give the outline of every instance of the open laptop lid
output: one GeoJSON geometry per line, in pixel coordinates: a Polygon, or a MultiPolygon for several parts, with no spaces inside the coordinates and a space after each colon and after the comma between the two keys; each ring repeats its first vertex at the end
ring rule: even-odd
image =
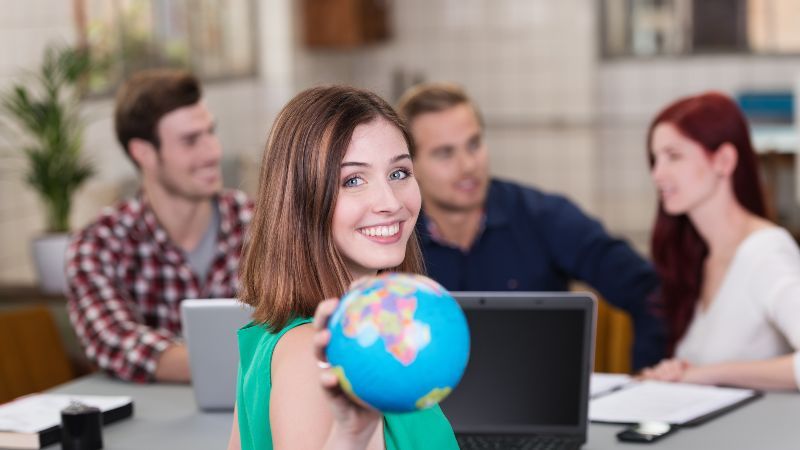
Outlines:
{"type": "Polygon", "coordinates": [[[198,408],[205,410],[233,410],[235,402],[236,381],[239,359],[237,330],[251,321],[252,308],[234,299],[188,299],[181,302],[181,316],[184,337],[188,347],[193,388],[198,408]]]}
{"type": "Polygon", "coordinates": [[[596,308],[594,296],[587,293],[477,292],[452,292],[466,313],[471,335],[471,355],[463,379],[441,406],[457,433],[552,434],[580,436],[586,441],[589,383],[593,359],[596,308]]]}

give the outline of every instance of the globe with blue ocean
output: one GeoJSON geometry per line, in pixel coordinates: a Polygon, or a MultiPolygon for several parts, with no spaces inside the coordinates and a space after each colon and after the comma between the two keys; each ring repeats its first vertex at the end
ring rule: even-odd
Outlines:
{"type": "Polygon", "coordinates": [[[328,323],[331,339],[326,351],[328,360],[344,391],[356,401],[383,412],[394,413],[422,410],[437,404],[455,388],[462,376],[468,362],[470,343],[468,326],[463,311],[446,289],[431,279],[420,275],[397,273],[386,273],[358,281],[342,298],[339,305],[328,323]]]}

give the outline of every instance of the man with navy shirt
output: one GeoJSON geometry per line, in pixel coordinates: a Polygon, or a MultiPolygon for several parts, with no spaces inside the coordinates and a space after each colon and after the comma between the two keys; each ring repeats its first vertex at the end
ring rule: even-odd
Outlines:
{"type": "Polygon", "coordinates": [[[612,304],[629,312],[634,322],[633,368],[637,369],[657,363],[664,356],[665,338],[663,323],[654,315],[649,302],[659,284],[653,268],[624,241],[609,236],[600,223],[587,215],[566,198],[490,177],[487,147],[483,140],[483,126],[478,110],[461,88],[451,84],[420,84],[402,97],[398,108],[408,123],[414,142],[413,156],[415,173],[423,196],[423,212],[417,225],[428,274],[451,291],[566,291],[571,280],[580,280],[595,288],[612,304]]]}

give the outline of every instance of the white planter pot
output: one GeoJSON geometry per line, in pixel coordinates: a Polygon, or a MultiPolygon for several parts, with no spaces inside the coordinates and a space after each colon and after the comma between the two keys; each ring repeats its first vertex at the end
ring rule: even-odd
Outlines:
{"type": "Polygon", "coordinates": [[[52,294],[66,294],[67,286],[65,272],[65,256],[70,237],[69,234],[50,234],[34,240],[32,245],[33,249],[34,261],[36,266],[40,289],[45,293],[52,294]]]}

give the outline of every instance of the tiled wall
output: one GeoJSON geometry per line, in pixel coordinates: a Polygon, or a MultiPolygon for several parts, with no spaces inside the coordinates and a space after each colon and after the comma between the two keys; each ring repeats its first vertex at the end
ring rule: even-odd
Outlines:
{"type": "MultiPolygon", "coordinates": [[[[298,4],[289,0],[269,0],[261,3],[262,63],[260,80],[207,87],[209,105],[220,120],[220,133],[227,150],[256,162],[274,113],[295,90],[319,83],[342,82],[371,88],[393,101],[399,92],[394,83],[398,74],[432,80],[451,80],[463,84],[477,101],[485,116],[494,172],[498,175],[567,194],[593,214],[601,214],[596,193],[596,167],[595,131],[592,125],[596,99],[596,65],[594,59],[594,2],[590,0],[406,0],[394,3],[394,37],[389,43],[351,51],[310,51],[302,47],[298,4]]],[[[118,185],[135,178],[135,173],[118,148],[111,131],[111,101],[91,103],[86,111],[91,120],[87,135],[87,152],[101,171],[78,197],[73,225],[80,226],[96,214],[99,205],[107,203],[118,194],[118,185]]],[[[19,214],[19,205],[4,203],[0,212],[0,236],[11,241],[0,259],[0,282],[32,280],[27,241],[39,231],[41,218],[33,196],[22,188],[18,177],[2,175],[0,183],[14,185],[9,191],[21,191],[26,213],[19,214]]],[[[22,39],[37,44],[14,57],[0,76],[13,74],[19,67],[35,65],[48,36],[39,29],[40,14],[49,18],[50,36],[62,32],[70,36],[72,23],[67,1],[59,3],[61,11],[51,14],[43,0],[22,6],[10,0],[0,0],[0,6],[14,7],[18,13],[8,24],[26,24],[24,29],[38,39],[22,39]]]]}
{"type": "MultiPolygon", "coordinates": [[[[566,194],[605,223],[609,229],[630,239],[644,252],[655,203],[644,156],[644,134],[648,121],[660,107],[678,96],[712,88],[732,93],[744,88],[792,88],[800,58],[716,57],[597,61],[596,1],[590,0],[406,0],[393,2],[393,39],[387,43],[349,51],[314,51],[303,48],[298,3],[291,0],[264,0],[260,3],[261,67],[258,79],[206,85],[207,101],[219,120],[219,131],[226,151],[247,160],[247,188],[253,190],[255,176],[253,172],[274,114],[295,91],[319,83],[346,83],[371,88],[392,101],[397,100],[397,78],[457,81],[465,86],[484,112],[493,171],[498,175],[566,194]]],[[[22,68],[35,66],[47,41],[72,38],[71,2],[46,0],[0,1],[0,89],[22,68]]],[[[40,232],[42,218],[34,196],[20,180],[22,159],[8,155],[13,145],[0,139],[0,283],[33,280],[28,249],[30,238],[40,232]]],[[[101,171],[78,197],[72,225],[79,226],[95,215],[99,207],[118,195],[119,184],[135,179],[135,173],[113,138],[110,115],[112,106],[109,100],[88,105],[87,152],[101,171]]]]}
{"type": "Polygon", "coordinates": [[[367,86],[393,100],[397,94],[393,81],[398,73],[434,80],[452,80],[463,84],[482,107],[487,120],[487,139],[491,148],[494,173],[569,195],[588,211],[600,217],[609,229],[630,239],[645,253],[655,207],[655,197],[648,174],[643,146],[647,124],[660,107],[681,96],[713,88],[733,94],[743,89],[791,89],[800,69],[799,57],[721,56],[602,61],[597,58],[596,2],[589,0],[408,0],[394,3],[394,38],[390,43],[348,52],[304,52],[297,67],[300,85],[337,81],[367,86]]]}
{"type": "Polygon", "coordinates": [[[308,51],[301,54],[298,72],[302,85],[312,85],[320,81],[349,83],[371,88],[394,102],[398,94],[394,81],[400,73],[408,80],[418,76],[430,81],[453,81],[462,84],[476,101],[485,116],[493,170],[498,175],[568,194],[589,211],[597,213],[595,195],[595,153],[592,122],[595,106],[596,79],[594,2],[590,0],[405,0],[393,3],[393,39],[388,43],[351,51],[308,51]]]}
{"type": "MultiPolygon", "coordinates": [[[[21,284],[31,283],[35,278],[30,253],[30,241],[42,233],[44,217],[37,197],[23,182],[25,162],[17,150],[18,142],[3,129],[0,135],[0,283],[21,284]]],[[[21,74],[23,69],[36,67],[47,44],[53,42],[73,43],[72,1],[32,0],[22,2],[11,0],[0,0],[0,89],[4,89],[21,74]]],[[[128,190],[136,184],[136,172],[124,155],[114,137],[112,120],[113,104],[111,98],[87,103],[83,111],[88,123],[85,139],[85,155],[93,162],[98,172],[76,196],[71,220],[73,228],[81,227],[97,215],[102,207],[115,201],[124,190],[128,190]]],[[[261,152],[270,121],[268,114],[276,109],[262,81],[257,78],[237,82],[213,83],[205,85],[206,100],[218,119],[220,136],[226,153],[235,159],[239,155],[257,154],[261,152]]]]}
{"type": "MultiPolygon", "coordinates": [[[[42,50],[48,42],[55,40],[67,41],[73,38],[71,2],[63,1],[34,0],[23,2],[12,0],[0,0],[0,71],[0,88],[5,88],[22,67],[33,67],[38,63],[42,50]]],[[[37,204],[37,198],[21,183],[21,174],[24,169],[24,163],[14,142],[10,142],[7,134],[3,133],[0,143],[0,281],[30,279],[29,247],[31,238],[40,232],[43,218],[37,204]]]]}

